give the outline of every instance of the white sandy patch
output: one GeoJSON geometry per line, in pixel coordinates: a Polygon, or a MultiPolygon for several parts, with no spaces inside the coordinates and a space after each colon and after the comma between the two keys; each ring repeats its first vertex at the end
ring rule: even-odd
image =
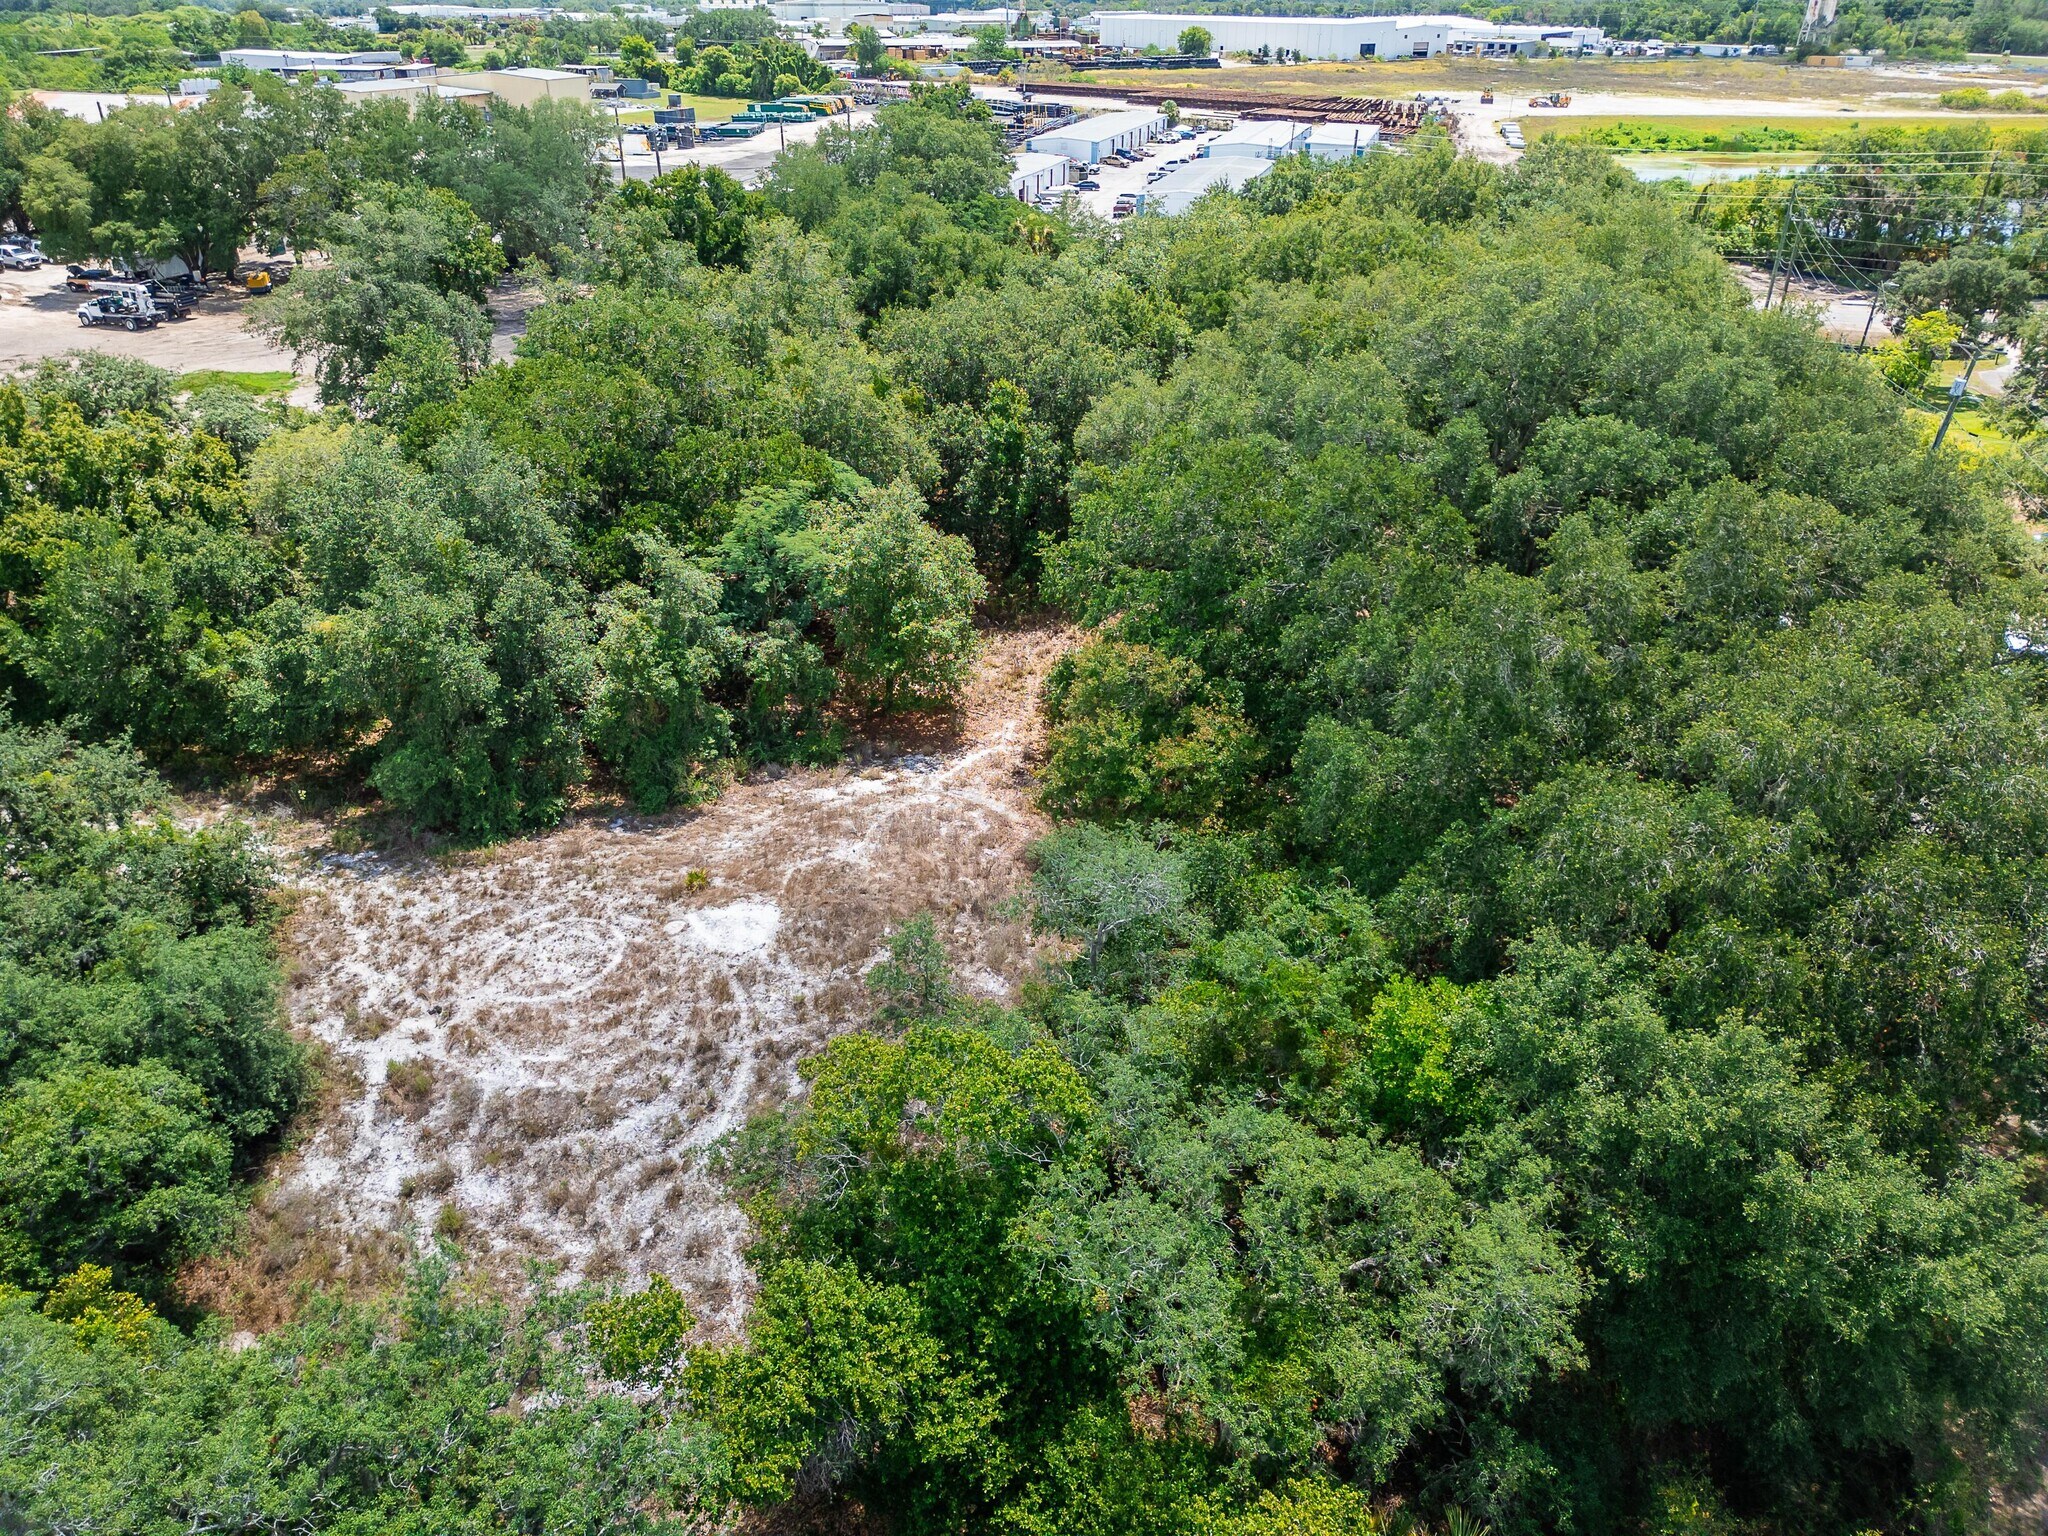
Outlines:
{"type": "Polygon", "coordinates": [[[780,926],[780,910],[772,901],[744,900],[729,905],[691,913],[664,926],[665,933],[683,936],[697,948],[727,956],[761,953],[773,944],[780,926]]]}
{"type": "Polygon", "coordinates": [[[464,1247],[509,1268],[526,1256],[557,1262],[566,1276],[671,1274],[714,1327],[731,1326],[745,1306],[744,1219],[706,1170],[703,1153],[719,1138],[800,1091],[799,1060],[871,1014],[861,975],[881,953],[887,930],[923,909],[936,914],[964,985],[980,996],[1003,997],[1036,964],[1037,948],[1006,903],[1023,878],[1018,855],[1044,825],[1028,803],[1037,688],[1063,637],[1042,631],[995,637],[968,704],[964,750],[825,772],[757,776],[697,816],[578,825],[469,859],[315,861],[303,877],[289,937],[297,974],[289,1001],[296,1026],[325,1046],[340,1087],[324,1116],[280,1167],[265,1200],[341,1230],[386,1228],[423,1240],[446,1205],[458,1210],[464,1247]]]}

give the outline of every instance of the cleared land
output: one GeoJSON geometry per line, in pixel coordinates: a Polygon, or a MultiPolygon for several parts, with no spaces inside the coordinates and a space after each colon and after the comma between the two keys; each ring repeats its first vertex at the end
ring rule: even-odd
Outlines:
{"type": "Polygon", "coordinates": [[[1695,57],[1659,60],[1574,60],[1472,61],[1449,59],[1234,67],[1184,76],[1158,71],[1102,71],[1074,77],[1113,83],[1140,84],[1189,78],[1235,90],[1271,91],[1277,94],[1360,94],[1398,97],[1420,91],[1480,91],[1489,87],[1523,98],[1541,92],[1690,98],[1722,108],[1730,104],[1816,101],[1829,110],[1843,104],[1894,106],[1907,110],[1934,108],[1939,92],[1965,85],[2039,90],[2043,77],[2014,70],[1915,67],[1865,71],[1815,68],[1765,60],[1720,60],[1695,57]]]}
{"type": "MultiPolygon", "coordinates": [[[[1036,967],[1043,950],[1014,909],[1025,848],[1047,825],[1029,803],[1039,684],[1069,637],[1059,628],[1033,628],[993,635],[952,736],[865,766],[756,776],[699,813],[645,821],[597,817],[481,854],[431,859],[308,850],[289,933],[294,1026],[327,1054],[329,1098],[258,1198],[246,1252],[192,1270],[185,1290],[251,1327],[276,1320],[299,1279],[378,1279],[411,1242],[439,1230],[508,1275],[529,1257],[557,1262],[572,1276],[670,1274],[715,1327],[735,1324],[745,1301],[744,1219],[704,1170],[714,1140],[800,1091],[797,1062],[870,1015],[862,974],[885,953],[886,932],[918,911],[934,912],[965,987],[1001,998],[1036,967]]],[[[322,827],[277,819],[279,842],[319,838],[322,827]]]]}

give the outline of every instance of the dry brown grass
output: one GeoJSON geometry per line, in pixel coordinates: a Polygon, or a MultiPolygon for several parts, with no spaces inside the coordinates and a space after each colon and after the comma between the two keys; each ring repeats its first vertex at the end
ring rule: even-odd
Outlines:
{"type": "MultiPolygon", "coordinates": [[[[719,1136],[800,1092],[799,1061],[870,1014],[863,978],[894,926],[923,910],[936,915],[964,986],[989,997],[1006,996],[1045,952],[1012,912],[1025,848],[1045,827],[1030,801],[1039,684],[1071,636],[1041,623],[996,632],[958,709],[942,717],[867,721],[841,768],[756,774],[701,811],[648,819],[588,814],[546,836],[454,856],[411,849],[308,870],[286,931],[297,980],[288,993],[294,1023],[332,1056],[334,1090],[259,1200],[243,1267],[287,1277],[274,1283],[225,1267],[192,1281],[209,1296],[245,1295],[232,1316],[275,1315],[281,1286],[327,1262],[311,1255],[351,1234],[427,1234],[446,1208],[461,1211],[460,1243],[487,1267],[515,1279],[526,1258],[554,1259],[575,1276],[672,1274],[716,1332],[736,1322],[746,1294],[743,1219],[706,1175],[702,1153],[719,1136]]],[[[331,846],[314,827],[279,837],[314,851],[331,846]]]]}

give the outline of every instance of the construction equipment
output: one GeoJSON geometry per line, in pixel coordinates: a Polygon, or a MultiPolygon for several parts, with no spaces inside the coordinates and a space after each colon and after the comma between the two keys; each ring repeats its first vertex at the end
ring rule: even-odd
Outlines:
{"type": "Polygon", "coordinates": [[[1489,105],[1493,104],[1495,99],[1493,87],[1488,87],[1480,94],[1480,103],[1484,105],[1489,105]]]}
{"type": "Polygon", "coordinates": [[[1557,92],[1550,92],[1530,98],[1528,105],[1532,108],[1549,108],[1560,109],[1569,107],[1572,99],[1569,95],[1557,92]]]}
{"type": "Polygon", "coordinates": [[[119,298],[126,302],[139,293],[145,296],[159,318],[182,319],[188,317],[196,302],[195,295],[173,289],[154,279],[137,281],[117,280],[92,282],[89,291],[95,295],[119,298]]]}

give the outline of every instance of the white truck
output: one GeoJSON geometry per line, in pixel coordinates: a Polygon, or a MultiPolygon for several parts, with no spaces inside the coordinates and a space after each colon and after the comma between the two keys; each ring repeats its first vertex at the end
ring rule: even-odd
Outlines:
{"type": "Polygon", "coordinates": [[[95,286],[100,290],[77,309],[77,317],[81,326],[117,325],[130,331],[157,327],[162,314],[145,286],[134,283],[106,283],[95,286]]]}

